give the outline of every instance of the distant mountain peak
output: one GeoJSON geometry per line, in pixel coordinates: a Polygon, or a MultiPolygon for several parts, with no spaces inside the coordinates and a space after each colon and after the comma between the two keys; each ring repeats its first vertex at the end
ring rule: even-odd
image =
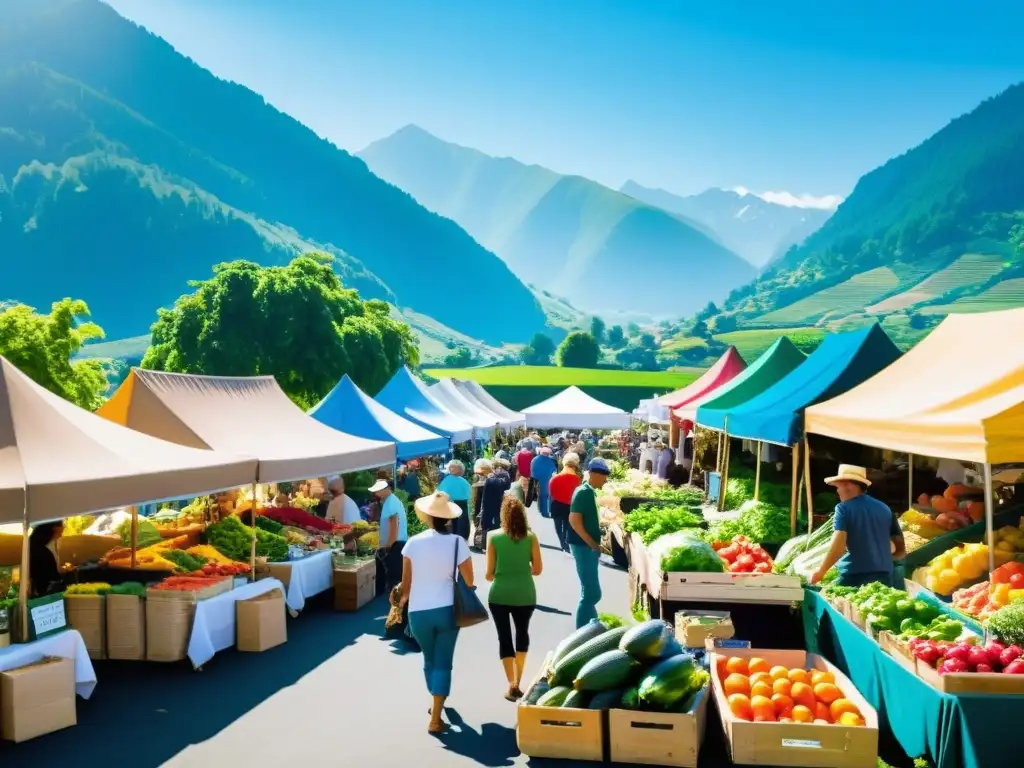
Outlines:
{"type": "Polygon", "coordinates": [[[829,195],[817,196],[809,194],[796,195],[786,191],[777,191],[755,192],[744,187],[740,186],[725,191],[734,192],[742,197],[753,196],[772,204],[787,207],[830,211],[834,212],[843,201],[843,197],[839,195],[829,195]]]}

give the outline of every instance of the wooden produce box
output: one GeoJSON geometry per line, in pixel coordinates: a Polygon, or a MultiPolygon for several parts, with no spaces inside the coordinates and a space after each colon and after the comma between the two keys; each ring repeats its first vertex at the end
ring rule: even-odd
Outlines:
{"type": "Polygon", "coordinates": [[[0,672],[0,738],[16,742],[22,742],[72,726],[77,724],[75,680],[75,661],[71,659],[48,657],[36,663],[19,668],[0,672]]]}
{"type": "MultiPolygon", "coordinates": [[[[605,726],[605,713],[600,710],[535,706],[526,704],[525,699],[517,707],[517,745],[522,753],[532,758],[550,758],[602,762],[604,758],[605,726]]],[[[527,694],[547,674],[551,653],[549,653],[540,672],[527,690],[527,694]]]]}
{"type": "Polygon", "coordinates": [[[676,572],[663,573],[663,584],[660,595],[662,599],[673,601],[728,602],[735,603],[764,603],[787,604],[802,602],[804,593],[799,577],[779,574],[676,572]]]}
{"type": "Polygon", "coordinates": [[[68,627],[74,629],[80,633],[90,658],[96,660],[106,659],[106,597],[101,595],[65,595],[65,613],[68,627]]]}
{"type": "Polygon", "coordinates": [[[722,653],[712,653],[711,658],[712,688],[732,762],[745,765],[798,766],[806,768],[876,768],[878,752],[878,715],[848,678],[825,658],[802,651],[753,649],[730,649],[722,653]],[[834,675],[835,683],[847,698],[859,707],[866,726],[849,726],[800,723],[750,722],[733,717],[721,681],[722,667],[729,656],[763,658],[771,665],[828,671],[834,675]]]}
{"type": "Polygon", "coordinates": [[[608,736],[610,747],[610,760],[614,762],[697,768],[699,755],[705,732],[708,701],[711,696],[710,686],[698,695],[693,711],[686,713],[656,713],[611,709],[608,714],[608,736]]]}
{"type": "Polygon", "coordinates": [[[341,611],[356,611],[373,600],[376,595],[376,563],[373,559],[356,566],[344,568],[335,568],[333,572],[334,604],[334,609],[341,611]]]}
{"type": "Polygon", "coordinates": [[[939,675],[937,670],[924,662],[917,661],[916,670],[919,677],[941,692],[954,695],[964,694],[1017,695],[1024,694],[1024,675],[993,673],[952,673],[939,675]]]}
{"type": "Polygon", "coordinates": [[[167,662],[175,662],[186,659],[195,608],[195,601],[180,599],[146,599],[146,657],[148,661],[167,662]]]}
{"type": "Polygon", "coordinates": [[[146,656],[146,601],[139,596],[111,594],[106,596],[106,620],[107,658],[119,660],[144,660],[146,656]]]}
{"type": "Polygon", "coordinates": [[[704,648],[707,638],[730,639],[735,635],[735,629],[729,612],[678,610],[675,615],[675,637],[684,648],[704,648]]]}
{"type": "Polygon", "coordinates": [[[878,634],[878,643],[882,650],[886,652],[892,659],[913,674],[918,674],[917,669],[918,664],[916,659],[910,649],[909,645],[899,640],[897,636],[887,631],[883,631],[878,634]]]}

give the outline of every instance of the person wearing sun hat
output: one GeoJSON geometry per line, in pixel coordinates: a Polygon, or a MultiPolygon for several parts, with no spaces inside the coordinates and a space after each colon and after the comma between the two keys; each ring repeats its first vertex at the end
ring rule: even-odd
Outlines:
{"type": "Polygon", "coordinates": [[[401,501],[394,493],[393,481],[381,478],[369,489],[381,503],[381,510],[379,522],[377,561],[378,559],[378,582],[383,578],[383,584],[378,583],[377,587],[378,594],[389,592],[399,582],[402,565],[402,552],[408,537],[408,525],[404,507],[401,501]]]}
{"type": "Polygon", "coordinates": [[[834,564],[839,572],[838,585],[855,587],[878,581],[889,586],[893,580],[894,558],[901,559],[905,552],[903,535],[897,517],[886,504],[866,494],[871,484],[863,467],[841,464],[836,475],[825,479],[825,483],[835,487],[840,500],[834,511],[834,531],[828,553],[818,569],[811,576],[811,584],[819,583],[834,564]]]}
{"type": "Polygon", "coordinates": [[[409,625],[412,635],[422,649],[424,675],[428,691],[433,698],[428,732],[439,733],[448,727],[441,718],[446,698],[450,695],[454,653],[459,633],[454,610],[455,573],[456,567],[469,587],[475,586],[472,561],[467,543],[460,536],[452,535],[451,523],[463,516],[463,510],[453,502],[447,494],[440,491],[417,500],[414,504],[417,517],[427,526],[426,530],[410,538],[404,547],[400,603],[408,608],[409,625]]]}
{"type": "Polygon", "coordinates": [[[567,539],[580,583],[580,597],[575,616],[576,627],[580,628],[598,616],[596,607],[602,596],[599,577],[600,543],[601,535],[596,491],[601,489],[610,475],[610,468],[602,458],[593,458],[588,465],[588,478],[573,493],[570,505],[567,539]]]}

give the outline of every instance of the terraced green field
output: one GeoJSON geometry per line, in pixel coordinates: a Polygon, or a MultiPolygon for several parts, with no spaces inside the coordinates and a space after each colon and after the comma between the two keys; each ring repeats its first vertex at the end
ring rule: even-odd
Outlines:
{"type": "Polygon", "coordinates": [[[790,305],[762,315],[755,321],[760,325],[783,325],[812,324],[829,315],[842,316],[861,311],[869,304],[899,287],[901,278],[889,267],[880,267],[859,274],[839,284],[806,297],[790,305]]]}
{"type": "Polygon", "coordinates": [[[951,303],[923,307],[919,310],[920,314],[937,315],[943,315],[953,313],[974,313],[1016,308],[1024,306],[1024,278],[1014,278],[1001,281],[985,291],[975,296],[963,297],[951,303]]]}
{"type": "Polygon", "coordinates": [[[473,380],[485,386],[594,386],[605,387],[610,386],[639,387],[668,390],[685,386],[695,379],[702,372],[697,369],[673,372],[651,372],[595,369],[567,368],[552,366],[494,366],[468,369],[426,369],[425,374],[438,379],[448,377],[473,380]]]}
{"type": "Polygon", "coordinates": [[[750,365],[781,336],[788,336],[793,343],[800,349],[805,352],[813,351],[827,333],[824,329],[809,327],[798,327],[796,328],[766,329],[754,329],[742,330],[716,335],[715,339],[723,343],[735,346],[746,362],[750,365]]]}
{"type": "Polygon", "coordinates": [[[876,304],[867,307],[866,312],[873,314],[886,314],[900,311],[925,301],[932,300],[956,288],[983,283],[1003,270],[1004,256],[990,254],[966,253],[947,267],[933,274],[908,290],[889,297],[876,304]]]}

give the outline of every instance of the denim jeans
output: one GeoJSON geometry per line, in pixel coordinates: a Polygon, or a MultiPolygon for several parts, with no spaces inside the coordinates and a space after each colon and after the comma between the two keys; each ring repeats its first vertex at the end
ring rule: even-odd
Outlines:
{"type": "Polygon", "coordinates": [[[551,517],[549,505],[550,503],[550,495],[542,485],[542,489],[538,496],[538,508],[542,517],[547,518],[551,517]]]}
{"type": "Polygon", "coordinates": [[[598,616],[596,607],[602,596],[599,578],[599,565],[600,553],[585,545],[572,544],[570,547],[575,563],[577,574],[580,582],[581,592],[575,616],[576,627],[580,628],[598,616]]]}
{"type": "Polygon", "coordinates": [[[460,629],[456,626],[453,606],[409,612],[409,626],[413,637],[422,649],[424,674],[428,691],[432,696],[448,696],[450,692],[454,652],[460,629]]]}

